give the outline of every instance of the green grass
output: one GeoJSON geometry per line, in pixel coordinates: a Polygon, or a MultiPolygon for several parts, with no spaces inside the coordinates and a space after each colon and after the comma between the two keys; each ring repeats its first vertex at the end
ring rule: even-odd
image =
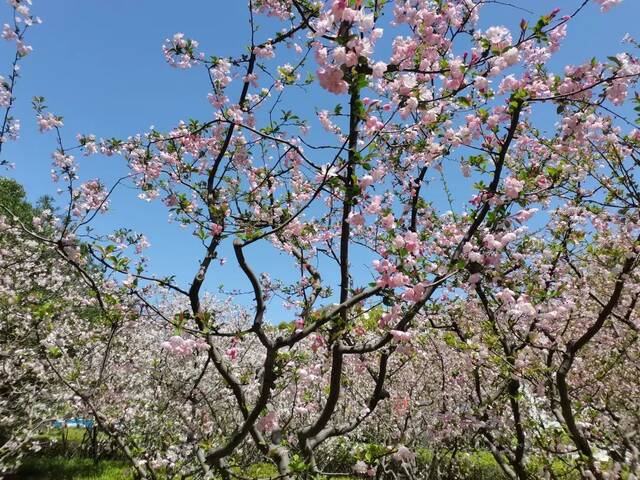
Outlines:
{"type": "MultiPolygon", "coordinates": [[[[69,458],[59,455],[44,456],[28,456],[14,478],[24,480],[133,480],[133,471],[126,461],[120,460],[101,460],[96,464],[90,458],[76,456],[69,458]]],[[[458,466],[453,474],[457,479],[476,480],[502,480],[506,478],[489,452],[481,451],[474,451],[461,455],[458,466]]],[[[272,465],[264,463],[257,463],[244,469],[235,469],[237,473],[249,478],[265,480],[278,477],[276,468],[272,465]]],[[[568,480],[578,479],[577,473],[570,468],[559,462],[554,462],[554,471],[559,477],[568,480]]],[[[352,480],[356,477],[330,477],[330,480],[352,480]]],[[[421,450],[422,461],[430,460],[428,452],[421,450]]],[[[533,463],[529,465],[532,474],[532,478],[536,478],[536,467],[533,463]]]]}
{"type": "MultiPolygon", "coordinates": [[[[66,429],[67,442],[71,445],[80,445],[85,437],[87,430],[83,427],[70,427],[66,429]]],[[[42,441],[49,441],[54,440],[58,442],[62,442],[64,429],[52,428],[44,431],[37,438],[42,441]]],[[[98,432],[98,438],[101,439],[106,438],[105,434],[98,432]]]]}
{"type": "Polygon", "coordinates": [[[84,458],[42,457],[32,457],[27,459],[19,470],[17,478],[28,480],[132,480],[131,470],[125,462],[114,460],[102,460],[97,463],[90,459],[84,458]]]}
{"type": "MultiPolygon", "coordinates": [[[[277,469],[274,465],[264,463],[257,463],[244,469],[236,468],[234,472],[248,478],[264,480],[280,478],[277,469]]],[[[334,476],[330,477],[318,477],[322,480],[344,480],[356,480],[356,477],[334,476]]]]}
{"type": "MultiPolygon", "coordinates": [[[[91,459],[81,458],[68,458],[58,456],[54,457],[33,457],[27,458],[15,477],[21,480],[133,480],[132,470],[124,461],[110,460],[100,460],[96,465],[91,459]]],[[[249,478],[266,479],[279,477],[277,471],[272,465],[264,464],[256,464],[241,472],[237,472],[249,478]]],[[[353,477],[333,477],[333,480],[349,480],[353,477]]]]}

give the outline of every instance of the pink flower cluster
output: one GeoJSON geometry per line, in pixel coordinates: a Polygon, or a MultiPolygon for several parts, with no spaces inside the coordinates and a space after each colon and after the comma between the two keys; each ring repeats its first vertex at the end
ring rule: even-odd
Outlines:
{"type": "Polygon", "coordinates": [[[499,50],[503,50],[512,44],[512,37],[510,31],[506,27],[502,26],[492,26],[487,29],[484,33],[484,37],[488,40],[492,48],[499,50]]]}
{"type": "Polygon", "coordinates": [[[373,263],[374,268],[381,274],[380,278],[377,280],[377,284],[384,287],[393,288],[404,286],[409,283],[410,279],[407,275],[401,272],[397,271],[397,267],[387,259],[381,260],[374,260],[373,263]]]}
{"type": "Polygon", "coordinates": [[[256,425],[257,429],[262,432],[267,433],[272,432],[278,428],[278,416],[277,412],[272,410],[267,413],[267,414],[259,419],[256,425]]]}
{"type": "Polygon", "coordinates": [[[176,335],[171,337],[168,341],[162,342],[161,347],[162,349],[175,356],[186,356],[207,350],[208,346],[204,340],[200,339],[194,340],[176,335]]]}
{"type": "Polygon", "coordinates": [[[72,212],[74,215],[79,216],[90,210],[98,210],[102,212],[106,211],[108,208],[107,194],[101,182],[97,179],[83,183],[81,186],[78,200],[72,212]]]}
{"type": "Polygon", "coordinates": [[[6,108],[10,106],[12,99],[12,95],[11,91],[7,88],[4,77],[0,76],[0,107],[6,108]]]}
{"type": "Polygon", "coordinates": [[[291,0],[257,0],[253,2],[253,8],[256,12],[270,16],[276,17],[283,20],[288,18],[291,14],[291,0]]]}
{"type": "Polygon", "coordinates": [[[345,94],[348,90],[348,84],[344,79],[342,70],[340,68],[333,65],[327,65],[318,69],[317,73],[320,84],[323,88],[334,94],[345,94]]]}
{"type": "Polygon", "coordinates": [[[403,342],[407,342],[411,340],[413,336],[414,335],[410,332],[396,330],[392,330],[388,333],[390,333],[396,341],[403,342]]]}
{"type": "Polygon", "coordinates": [[[18,36],[15,31],[10,25],[5,23],[3,26],[2,32],[0,35],[4,40],[10,41],[14,40],[18,38],[18,36]]]}
{"type": "Polygon", "coordinates": [[[174,67],[183,69],[192,67],[197,60],[204,60],[204,53],[196,54],[195,50],[198,46],[198,42],[194,40],[186,38],[183,33],[177,33],[170,39],[166,39],[162,47],[163,53],[167,62],[170,65],[174,67]]]}
{"type": "Polygon", "coordinates": [[[517,199],[524,186],[524,182],[517,179],[511,176],[510,176],[505,179],[505,192],[508,197],[512,199],[517,199]]]}
{"type": "Polygon", "coordinates": [[[40,132],[51,130],[55,128],[58,128],[63,126],[62,118],[55,115],[51,113],[44,114],[39,114],[37,117],[37,121],[40,132]]]}
{"type": "Polygon", "coordinates": [[[606,12],[613,8],[613,7],[618,5],[622,3],[622,0],[597,0],[595,1],[601,5],[601,11],[606,12]]]}
{"type": "Polygon", "coordinates": [[[374,477],[376,473],[376,469],[372,466],[369,465],[363,461],[358,461],[352,466],[354,473],[361,475],[365,475],[369,477],[374,477]]]}

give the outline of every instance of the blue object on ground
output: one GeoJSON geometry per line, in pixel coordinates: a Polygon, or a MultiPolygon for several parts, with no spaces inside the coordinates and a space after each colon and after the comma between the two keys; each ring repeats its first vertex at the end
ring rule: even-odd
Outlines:
{"type": "Polygon", "coordinates": [[[64,420],[57,420],[53,422],[54,428],[64,428],[65,426],[69,428],[88,428],[86,429],[92,428],[94,423],[93,420],[89,419],[75,418],[64,420]]]}

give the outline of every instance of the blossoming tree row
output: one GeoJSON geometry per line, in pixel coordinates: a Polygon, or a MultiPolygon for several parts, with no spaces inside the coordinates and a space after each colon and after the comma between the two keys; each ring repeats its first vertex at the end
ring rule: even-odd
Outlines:
{"type": "MultiPolygon", "coordinates": [[[[39,128],[55,142],[52,177],[67,195],[57,210],[42,209],[25,221],[2,204],[1,286],[3,391],[18,401],[1,402],[14,426],[0,451],[4,463],[15,457],[50,416],[73,411],[90,415],[132,463],[141,479],[183,475],[237,477],[252,464],[270,462],[282,479],[342,472],[381,478],[453,478],[460,452],[488,451],[507,479],[554,477],[569,472],[596,479],[638,476],[638,364],[640,225],[640,131],[634,125],[640,67],[633,38],[626,38],[626,52],[557,70],[550,65],[573,21],[596,3],[605,12],[620,0],[576,1],[511,31],[482,15],[486,8],[514,8],[491,0],[249,0],[250,48],[229,59],[200,51],[198,42],[179,32],[167,40],[162,51],[171,67],[199,69],[210,82],[210,116],[176,124],[170,131],[149,130],[121,139],[99,139],[93,134],[66,135],[62,117],[49,113],[43,97],[33,99],[39,128]],[[199,241],[198,264],[187,282],[155,275],[144,252],[150,241],[129,226],[106,233],[88,229],[124,185],[136,188],[142,200],[161,202],[175,223],[199,241]],[[107,156],[127,169],[114,184],[83,177],[79,154],[107,156]],[[233,268],[251,294],[251,302],[215,298],[206,288],[233,268]],[[257,271],[257,258],[273,257],[268,271],[257,271]],[[312,105],[300,103],[301,91],[312,105]]],[[[38,23],[25,0],[12,0],[16,23],[5,26],[2,36],[17,46],[13,66],[31,50],[24,42],[26,27],[38,23]]],[[[17,121],[10,118],[16,77],[9,76],[0,99],[6,114],[1,142],[17,136],[17,121]]]]}

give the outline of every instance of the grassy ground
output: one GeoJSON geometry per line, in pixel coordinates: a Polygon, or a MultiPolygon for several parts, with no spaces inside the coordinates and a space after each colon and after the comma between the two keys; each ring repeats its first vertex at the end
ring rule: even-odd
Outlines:
{"type": "MultiPolygon", "coordinates": [[[[77,457],[67,458],[62,456],[41,456],[27,458],[15,476],[7,477],[8,480],[133,480],[133,471],[126,462],[117,460],[101,460],[95,464],[92,459],[77,457]]],[[[501,480],[505,478],[489,454],[482,453],[471,455],[463,472],[459,472],[455,478],[459,480],[501,480]]],[[[238,473],[247,478],[265,479],[272,478],[277,478],[277,473],[273,465],[256,464],[238,473]]],[[[575,473],[563,472],[558,468],[560,478],[571,480],[578,478],[575,473]]],[[[331,480],[354,480],[354,477],[331,477],[331,480]]]]}
{"type": "MultiPolygon", "coordinates": [[[[81,458],[68,458],[60,456],[46,457],[28,457],[14,478],[14,479],[27,480],[133,480],[133,471],[124,461],[110,460],[101,460],[96,464],[91,459],[81,458]]],[[[465,478],[499,480],[503,477],[495,470],[493,465],[483,465],[483,461],[470,467],[465,478]]],[[[270,465],[256,464],[243,471],[238,473],[247,478],[265,479],[272,478],[277,478],[277,472],[274,467],[270,465]]],[[[332,480],[350,480],[356,477],[332,477],[332,480]]]]}
{"type": "MultiPolygon", "coordinates": [[[[9,477],[10,479],[31,480],[133,480],[133,472],[124,462],[112,460],[102,460],[95,464],[91,459],[56,457],[33,457],[27,459],[14,477],[9,477]]],[[[277,471],[271,465],[255,465],[239,473],[248,478],[265,479],[277,477],[277,471]]],[[[351,480],[351,477],[334,477],[333,480],[351,480]]]]}
{"type": "MultiPolygon", "coordinates": [[[[27,457],[16,475],[7,479],[34,480],[133,480],[133,470],[127,463],[121,460],[101,460],[96,464],[92,459],[76,456],[66,457],[61,455],[52,454],[27,457]]],[[[483,452],[470,455],[466,463],[465,471],[461,478],[477,480],[500,480],[504,478],[490,455],[483,452]]],[[[264,479],[277,478],[277,471],[273,465],[263,464],[256,464],[237,473],[247,478],[264,479]]],[[[331,480],[351,480],[355,477],[331,477],[331,480]]]]}
{"type": "MultiPolygon", "coordinates": [[[[56,457],[31,457],[26,460],[15,476],[9,478],[24,480],[133,480],[133,471],[124,462],[112,460],[102,460],[95,464],[91,459],[56,457]]],[[[277,471],[272,466],[258,464],[238,473],[248,478],[265,479],[277,477],[277,471]]],[[[350,480],[350,477],[334,477],[333,480],[350,480]]]]}
{"type": "MultiPolygon", "coordinates": [[[[69,428],[65,433],[66,439],[64,449],[62,443],[62,430],[54,429],[43,433],[40,440],[44,442],[55,440],[54,446],[26,459],[16,474],[6,479],[15,480],[133,480],[133,469],[124,460],[110,460],[102,459],[96,463],[91,459],[86,457],[86,452],[79,448],[85,433],[84,429],[69,428]]],[[[460,480],[501,480],[505,478],[491,454],[485,451],[475,451],[460,455],[455,477],[460,480]]],[[[237,473],[247,478],[263,479],[276,478],[278,473],[273,465],[263,464],[256,464],[237,473]]],[[[560,478],[571,480],[577,478],[571,468],[559,462],[555,469],[560,478]]],[[[419,464],[430,464],[432,460],[430,453],[426,450],[421,452],[419,464]]],[[[331,480],[351,480],[355,477],[331,477],[331,480]]],[[[538,469],[532,464],[533,478],[538,469]]]]}
{"type": "Polygon", "coordinates": [[[19,470],[16,479],[25,480],[132,480],[131,469],[124,462],[113,460],[102,460],[97,463],[90,459],[82,458],[47,457],[35,457],[27,459],[19,470]]]}

